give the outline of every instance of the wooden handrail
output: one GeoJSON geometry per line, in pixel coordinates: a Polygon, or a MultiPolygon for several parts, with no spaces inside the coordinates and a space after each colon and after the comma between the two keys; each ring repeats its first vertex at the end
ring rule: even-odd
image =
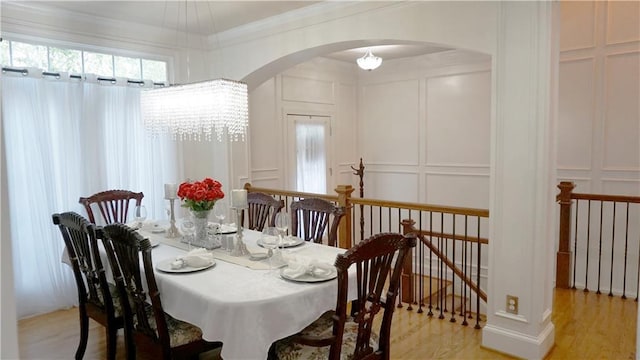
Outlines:
{"type": "Polygon", "coordinates": [[[294,191],[274,189],[265,188],[252,186],[250,183],[245,183],[244,188],[249,192],[260,192],[271,195],[278,195],[290,197],[309,198],[319,198],[338,203],[338,195],[332,195],[312,193],[294,191]]]}
{"type": "Polygon", "coordinates": [[[580,200],[591,200],[613,202],[636,203],[640,203],[640,197],[629,196],[623,195],[615,195],[595,194],[575,193],[571,193],[571,199],[580,200]]]}
{"type": "Polygon", "coordinates": [[[461,207],[456,207],[437,205],[422,204],[418,203],[382,200],[351,198],[351,203],[372,206],[394,208],[432,212],[438,212],[457,215],[465,215],[483,217],[489,217],[489,210],[485,209],[481,209],[461,207]]]}

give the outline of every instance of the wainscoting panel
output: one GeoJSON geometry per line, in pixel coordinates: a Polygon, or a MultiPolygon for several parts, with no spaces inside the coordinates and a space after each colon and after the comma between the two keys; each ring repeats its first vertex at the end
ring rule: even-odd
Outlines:
{"type": "Polygon", "coordinates": [[[326,81],[308,78],[289,76],[282,76],[282,100],[287,101],[293,101],[317,103],[330,104],[334,104],[334,83],[331,81],[326,81]]]}
{"type": "Polygon", "coordinates": [[[607,1],[607,21],[606,40],[607,44],[615,44],[636,41],[640,41],[640,2],[636,1],[607,1]]]}
{"type": "Polygon", "coordinates": [[[335,151],[333,155],[333,162],[339,164],[349,162],[353,162],[356,157],[357,135],[357,114],[356,110],[357,96],[356,86],[352,84],[341,84],[337,84],[336,115],[333,120],[332,129],[332,140],[335,151]]]}
{"type": "Polygon", "coordinates": [[[452,163],[465,164],[489,163],[490,125],[490,109],[491,101],[490,97],[491,75],[489,71],[448,75],[426,79],[426,153],[425,157],[427,164],[435,163],[442,164],[452,163]]]}
{"type": "Polygon", "coordinates": [[[569,60],[560,62],[559,81],[560,86],[559,93],[557,147],[558,154],[557,161],[558,167],[566,167],[590,169],[592,161],[592,138],[593,134],[595,94],[594,85],[594,58],[569,60]]]}
{"type": "Polygon", "coordinates": [[[430,204],[489,209],[489,176],[477,174],[443,173],[426,173],[426,203],[430,204]]]}
{"type": "Polygon", "coordinates": [[[365,197],[384,200],[414,202],[418,202],[418,182],[419,178],[418,173],[391,171],[366,170],[365,183],[365,197]]]}
{"type": "Polygon", "coordinates": [[[383,163],[394,163],[418,165],[419,143],[420,138],[419,125],[419,103],[420,97],[418,80],[409,80],[367,85],[362,88],[360,98],[359,139],[367,139],[361,144],[362,156],[366,161],[373,161],[383,163]]]}
{"type": "Polygon", "coordinates": [[[638,101],[640,94],[640,52],[625,53],[610,55],[605,58],[605,102],[603,167],[608,170],[615,169],[638,169],[640,165],[640,108],[638,101]]]}
{"type": "Polygon", "coordinates": [[[595,46],[596,32],[596,14],[596,1],[560,1],[561,10],[560,12],[561,16],[560,47],[562,51],[590,48],[595,46]]]}
{"type": "MultiPolygon", "coordinates": [[[[281,160],[282,146],[284,138],[280,120],[276,113],[275,103],[273,100],[275,96],[275,79],[270,79],[252,91],[249,97],[250,111],[250,126],[249,124],[251,164],[252,172],[255,174],[256,169],[277,168],[281,168],[281,160]],[[269,134],[267,137],[262,134],[269,134]]],[[[284,184],[278,184],[280,187],[284,184]]]]}
{"type": "MultiPolygon", "coordinates": [[[[623,179],[605,178],[602,180],[603,190],[603,194],[625,195],[632,196],[640,196],[640,171],[635,173],[635,179],[623,179]]],[[[640,217],[638,217],[634,219],[640,219],[640,217]]]]}

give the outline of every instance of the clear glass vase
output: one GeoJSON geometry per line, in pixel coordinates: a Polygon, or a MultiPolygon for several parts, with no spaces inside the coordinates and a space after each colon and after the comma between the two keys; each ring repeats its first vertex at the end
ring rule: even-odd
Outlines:
{"type": "Polygon", "coordinates": [[[208,231],[208,220],[211,210],[207,210],[197,211],[191,210],[192,220],[195,226],[194,238],[193,245],[201,247],[209,248],[213,247],[212,241],[209,236],[208,231]]]}

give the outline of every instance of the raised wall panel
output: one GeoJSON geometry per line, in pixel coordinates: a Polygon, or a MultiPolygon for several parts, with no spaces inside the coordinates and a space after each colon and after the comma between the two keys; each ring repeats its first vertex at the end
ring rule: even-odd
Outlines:
{"type": "Polygon", "coordinates": [[[490,72],[478,72],[474,73],[459,74],[426,79],[426,158],[427,165],[449,164],[488,165],[490,152],[490,95],[491,81],[490,72]]]}
{"type": "Polygon", "coordinates": [[[429,204],[487,209],[489,208],[489,176],[483,175],[445,174],[426,173],[426,182],[427,186],[426,190],[427,198],[425,202],[429,204]]]}
{"type": "Polygon", "coordinates": [[[595,46],[595,8],[596,4],[595,1],[560,1],[561,15],[560,47],[561,51],[589,48],[595,46]]]}
{"type": "Polygon", "coordinates": [[[607,1],[607,19],[606,40],[607,44],[613,44],[636,41],[640,41],[640,1],[607,1]]]}
{"type": "Polygon", "coordinates": [[[640,52],[611,55],[606,58],[605,73],[605,99],[604,138],[604,149],[603,168],[608,169],[621,169],[640,170],[640,107],[639,103],[640,95],[640,52]]]}
{"type": "Polygon", "coordinates": [[[616,195],[635,196],[640,196],[640,176],[637,180],[621,179],[603,179],[603,193],[606,194],[616,195]]]}
{"type": "Polygon", "coordinates": [[[420,138],[419,125],[419,80],[409,80],[367,85],[362,87],[360,108],[361,112],[359,127],[362,155],[366,163],[409,165],[418,165],[419,142],[420,138]]]}
{"type": "MultiPolygon", "coordinates": [[[[418,202],[418,174],[414,173],[389,172],[385,171],[369,170],[365,170],[365,197],[375,199],[410,202],[418,202]]],[[[356,195],[358,190],[355,191],[356,195]]]]}
{"type": "Polygon", "coordinates": [[[566,169],[591,169],[591,162],[594,107],[594,59],[588,58],[561,62],[559,72],[559,87],[557,143],[557,166],[566,169]]]}
{"type": "Polygon", "coordinates": [[[294,101],[315,103],[330,104],[334,104],[334,83],[331,81],[327,81],[307,78],[288,76],[282,76],[282,100],[289,101],[294,101]]]}
{"type": "Polygon", "coordinates": [[[332,132],[335,152],[333,153],[334,163],[353,163],[359,159],[356,153],[357,115],[357,91],[355,85],[348,84],[338,84],[337,89],[337,102],[336,100],[337,115],[334,119],[332,132]]]}
{"type": "Polygon", "coordinates": [[[278,118],[276,115],[275,102],[275,83],[274,79],[270,79],[258,87],[251,91],[249,98],[250,110],[250,123],[249,127],[251,147],[251,165],[252,169],[276,168],[280,168],[281,147],[283,142],[283,136],[278,118]],[[264,136],[264,134],[269,134],[269,136],[264,136]]]}

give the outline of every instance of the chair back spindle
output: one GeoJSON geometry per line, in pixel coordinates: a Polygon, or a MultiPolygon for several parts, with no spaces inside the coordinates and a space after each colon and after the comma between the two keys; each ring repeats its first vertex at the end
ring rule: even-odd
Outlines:
{"type": "Polygon", "coordinates": [[[134,192],[126,190],[109,190],[94,194],[88,197],[82,197],[78,200],[85,208],[90,222],[96,224],[96,217],[93,209],[97,208],[99,211],[104,224],[121,223],[126,223],[128,220],[128,213],[131,201],[135,201],[136,206],[140,205],[144,196],[142,192],[134,192]]]}

